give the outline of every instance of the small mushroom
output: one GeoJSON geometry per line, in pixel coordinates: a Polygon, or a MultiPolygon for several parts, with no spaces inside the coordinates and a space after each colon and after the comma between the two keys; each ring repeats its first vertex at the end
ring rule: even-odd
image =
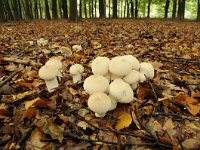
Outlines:
{"type": "Polygon", "coordinates": [[[48,66],[44,65],[46,66],[42,66],[39,71],[39,73],[38,73],[40,78],[44,80],[45,80],[46,85],[49,92],[53,92],[54,90],[54,89],[58,87],[58,84],[57,77],[56,77],[58,73],[58,69],[55,68],[51,66],[48,66]]]}
{"type": "Polygon", "coordinates": [[[62,77],[61,73],[62,67],[62,62],[59,60],[55,58],[52,58],[48,60],[45,64],[47,66],[51,66],[55,68],[56,69],[58,69],[58,74],[57,75],[58,77],[62,77]]]}
{"type": "Polygon", "coordinates": [[[126,83],[131,84],[138,82],[140,80],[139,76],[140,78],[140,73],[139,72],[135,70],[131,70],[123,79],[126,83]]]}
{"type": "Polygon", "coordinates": [[[132,69],[135,70],[139,70],[140,66],[140,64],[137,58],[131,55],[123,55],[125,56],[121,56],[123,57],[129,61],[132,65],[132,69]]]}
{"type": "Polygon", "coordinates": [[[104,76],[98,75],[92,75],[88,77],[87,77],[84,82],[83,86],[85,91],[89,94],[91,95],[92,94],[98,92],[102,92],[102,93],[107,91],[109,86],[109,82],[108,81],[104,76]]]}
{"type": "Polygon", "coordinates": [[[124,57],[122,56],[117,56],[113,58],[110,60],[109,67],[109,69],[110,73],[111,73],[117,76],[124,76],[128,74],[132,69],[132,65],[131,62],[124,57]]]}
{"type": "Polygon", "coordinates": [[[82,46],[80,45],[73,45],[72,48],[74,51],[78,52],[82,50],[82,46]]]}
{"type": "Polygon", "coordinates": [[[96,92],[98,93],[94,93],[89,97],[88,101],[88,105],[89,109],[91,109],[94,113],[95,111],[95,116],[98,117],[99,117],[103,118],[109,110],[111,106],[111,101],[108,95],[104,94],[106,93],[96,92]]]}
{"type": "Polygon", "coordinates": [[[73,82],[74,83],[79,83],[77,82],[81,81],[82,78],[81,75],[84,71],[84,67],[80,64],[75,64],[71,66],[69,70],[70,74],[71,76],[72,74],[73,82]]]}
{"type": "Polygon", "coordinates": [[[153,79],[154,75],[154,69],[152,65],[153,64],[151,64],[147,62],[143,62],[141,63],[140,64],[140,73],[141,73],[145,74],[146,78],[153,79]]]}
{"type": "Polygon", "coordinates": [[[97,57],[92,61],[91,65],[92,71],[93,74],[100,75],[106,75],[108,72],[110,59],[106,57],[97,57]]]}
{"type": "Polygon", "coordinates": [[[130,85],[122,80],[123,79],[120,78],[116,79],[110,84],[109,89],[109,94],[116,98],[118,102],[123,103],[127,103],[131,102],[134,98],[134,94],[132,89],[130,85]]]}
{"type": "Polygon", "coordinates": [[[116,109],[117,105],[117,99],[111,95],[109,93],[108,97],[109,95],[111,102],[111,108],[110,106],[109,111],[111,111],[115,109],[116,109]]]}

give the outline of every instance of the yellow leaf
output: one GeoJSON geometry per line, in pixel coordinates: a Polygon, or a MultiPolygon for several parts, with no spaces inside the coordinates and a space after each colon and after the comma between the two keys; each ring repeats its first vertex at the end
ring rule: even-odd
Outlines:
{"type": "Polygon", "coordinates": [[[130,114],[128,113],[124,113],[122,114],[118,117],[117,125],[116,123],[115,129],[118,131],[124,128],[130,127],[129,126],[132,122],[132,118],[130,114]]]}
{"type": "Polygon", "coordinates": [[[30,91],[25,91],[27,92],[16,94],[18,95],[13,95],[13,98],[15,101],[20,100],[26,97],[27,96],[29,96],[34,92],[30,91]]]}
{"type": "Polygon", "coordinates": [[[30,101],[26,101],[24,102],[25,106],[25,108],[26,110],[33,105],[36,101],[41,100],[39,97],[36,98],[30,101]]]}
{"type": "Polygon", "coordinates": [[[195,116],[199,113],[200,107],[196,105],[191,104],[187,104],[189,105],[186,105],[187,110],[191,113],[189,114],[193,114],[191,115],[195,116]]]}

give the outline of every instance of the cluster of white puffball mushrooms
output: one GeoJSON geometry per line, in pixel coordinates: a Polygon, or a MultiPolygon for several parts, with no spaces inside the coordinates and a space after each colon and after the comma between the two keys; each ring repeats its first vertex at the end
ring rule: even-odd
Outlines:
{"type": "Polygon", "coordinates": [[[52,58],[48,60],[45,65],[40,68],[39,73],[38,73],[40,78],[44,80],[45,80],[46,85],[49,92],[53,92],[56,87],[57,89],[58,85],[58,77],[59,79],[62,75],[61,76],[62,62],[56,58],[52,58]]]}
{"type": "MultiPolygon", "coordinates": [[[[137,87],[139,82],[144,82],[147,78],[151,80],[154,76],[154,69],[152,65],[148,62],[144,62],[140,63],[137,58],[131,55],[124,55],[122,56],[117,56],[111,59],[104,57],[97,57],[92,61],[91,66],[93,75],[86,78],[83,85],[84,89],[90,96],[88,100],[88,107],[94,112],[96,117],[104,117],[108,111],[112,111],[117,107],[117,103],[128,103],[134,100],[134,91],[137,87]]],[[[70,73],[73,77],[74,84],[81,80],[81,74],[84,70],[83,66],[79,64],[76,64],[70,67],[70,73]]]]}

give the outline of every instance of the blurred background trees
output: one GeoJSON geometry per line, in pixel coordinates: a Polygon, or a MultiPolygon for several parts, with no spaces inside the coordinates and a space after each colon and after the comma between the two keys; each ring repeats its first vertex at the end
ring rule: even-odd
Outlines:
{"type": "Polygon", "coordinates": [[[188,19],[200,21],[200,0],[0,0],[0,22],[3,22],[11,20],[19,21],[20,20],[45,19],[68,19],[72,21],[77,21],[82,18],[136,18],[159,18],[180,19],[178,20],[188,19]]]}

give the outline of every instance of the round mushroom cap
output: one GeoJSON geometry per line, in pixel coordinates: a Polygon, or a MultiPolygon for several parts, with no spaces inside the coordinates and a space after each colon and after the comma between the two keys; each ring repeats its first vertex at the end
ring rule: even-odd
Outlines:
{"type": "Polygon", "coordinates": [[[145,80],[146,82],[146,78],[144,73],[140,73],[139,79],[140,77],[140,81],[142,84],[145,80]]]}
{"type": "Polygon", "coordinates": [[[125,82],[122,79],[118,78],[120,79],[116,79],[110,84],[109,89],[109,94],[116,98],[118,102],[123,103],[127,103],[131,102],[134,98],[134,94],[132,89],[130,85],[125,82]]]}
{"type": "Polygon", "coordinates": [[[89,109],[90,109],[94,112],[98,114],[104,114],[110,109],[111,105],[111,101],[108,95],[107,95],[104,93],[98,92],[93,94],[89,97],[88,101],[88,105],[89,109]]]}
{"type": "Polygon", "coordinates": [[[117,75],[118,76],[124,76],[128,74],[132,69],[132,65],[131,62],[124,57],[122,56],[117,56],[115,57],[110,60],[109,67],[109,71],[113,74],[117,75]]]}
{"type": "Polygon", "coordinates": [[[131,84],[138,82],[140,79],[140,73],[139,72],[135,70],[131,70],[128,75],[126,75],[123,79],[126,83],[131,84]]]}
{"type": "Polygon", "coordinates": [[[140,62],[140,72],[144,74],[145,74],[146,77],[150,79],[153,79],[154,75],[154,69],[152,65],[152,64],[146,62],[142,62],[141,64],[140,62]]]}
{"type": "Polygon", "coordinates": [[[57,75],[58,73],[58,69],[53,68],[55,67],[44,65],[46,66],[42,66],[39,71],[39,73],[38,73],[40,78],[46,80],[50,80],[54,79],[57,75]]]}
{"type": "Polygon", "coordinates": [[[47,66],[52,66],[58,69],[61,69],[62,67],[62,62],[59,60],[55,58],[52,58],[48,60],[45,64],[47,66]]]}
{"type": "Polygon", "coordinates": [[[93,74],[102,75],[106,75],[108,72],[110,59],[106,57],[97,57],[92,61],[91,66],[93,74]]]}
{"type": "Polygon", "coordinates": [[[114,110],[114,108],[115,110],[117,106],[117,102],[116,98],[111,95],[107,95],[110,97],[111,102],[111,106],[109,110],[110,111],[114,110]]]}
{"type": "Polygon", "coordinates": [[[73,75],[80,74],[84,72],[84,67],[80,64],[75,64],[71,66],[69,70],[70,74],[73,75]]]}
{"type": "Polygon", "coordinates": [[[92,94],[98,92],[106,92],[106,90],[107,90],[109,86],[109,82],[108,81],[104,76],[98,75],[93,75],[89,76],[89,77],[85,79],[83,86],[85,91],[89,94],[91,95],[92,94]]]}
{"type": "Polygon", "coordinates": [[[140,64],[137,58],[131,55],[123,55],[125,56],[121,56],[127,59],[132,65],[132,69],[135,70],[139,70],[140,66],[140,64]]]}

